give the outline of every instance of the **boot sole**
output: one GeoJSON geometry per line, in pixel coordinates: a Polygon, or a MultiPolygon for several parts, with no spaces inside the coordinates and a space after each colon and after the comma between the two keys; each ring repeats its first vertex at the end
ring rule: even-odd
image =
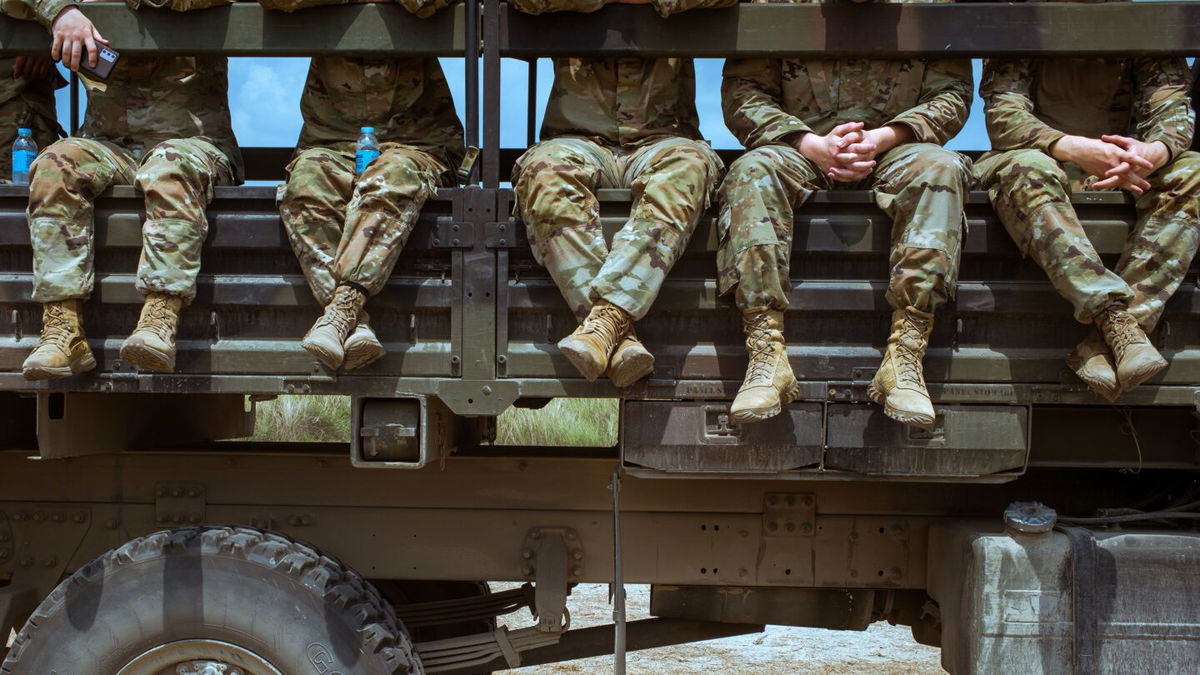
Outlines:
{"type": "Polygon", "coordinates": [[[581,374],[590,382],[594,382],[604,372],[604,365],[598,365],[588,357],[588,352],[576,350],[572,345],[564,340],[558,343],[559,350],[581,374]]]}
{"type": "Polygon", "coordinates": [[[651,354],[647,353],[632,357],[624,360],[619,368],[610,369],[608,376],[611,382],[618,388],[624,388],[631,385],[652,373],[654,365],[654,359],[651,354]]]}
{"type": "Polygon", "coordinates": [[[1081,371],[1076,371],[1076,374],[1083,383],[1094,393],[1111,403],[1115,402],[1119,397],[1122,391],[1119,385],[1113,387],[1114,383],[1105,379],[1086,376],[1081,371]]]}
{"type": "Polygon", "coordinates": [[[1121,390],[1127,392],[1135,388],[1146,381],[1150,379],[1167,367],[1168,363],[1164,359],[1160,359],[1135,372],[1129,377],[1121,381],[1121,390]]]}
{"type": "Polygon", "coordinates": [[[355,342],[345,349],[344,358],[342,365],[346,371],[358,369],[376,361],[385,355],[385,349],[380,345],[374,344],[367,342],[355,342]]]}
{"type": "Polygon", "coordinates": [[[62,367],[52,367],[40,366],[24,367],[22,373],[25,380],[32,381],[39,381],[64,378],[73,375],[89,371],[95,368],[96,362],[92,354],[87,354],[69,365],[62,367]]]}
{"type": "Polygon", "coordinates": [[[340,354],[331,352],[320,345],[302,340],[301,346],[325,366],[330,370],[337,371],[342,365],[345,357],[344,352],[340,354]]]}
{"type": "Polygon", "coordinates": [[[788,404],[799,398],[800,390],[798,382],[794,382],[780,395],[780,404],[768,409],[751,409],[743,410],[732,413],[732,418],[735,423],[742,424],[751,424],[767,420],[780,414],[784,405],[788,404]]]}
{"type": "Polygon", "coordinates": [[[885,415],[896,421],[928,431],[933,429],[935,424],[935,418],[915,414],[895,408],[887,402],[886,397],[880,388],[872,381],[868,388],[868,397],[875,403],[883,407],[885,415]]]}
{"type": "Polygon", "coordinates": [[[139,343],[130,344],[126,343],[121,348],[121,361],[137,366],[138,370],[144,370],[154,373],[169,373],[175,371],[175,355],[168,354],[139,343]]]}

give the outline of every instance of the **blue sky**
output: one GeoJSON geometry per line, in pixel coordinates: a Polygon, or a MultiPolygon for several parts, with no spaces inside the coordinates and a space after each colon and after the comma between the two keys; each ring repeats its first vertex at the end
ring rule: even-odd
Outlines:
{"type": "MultiPolygon", "coordinates": [[[[301,125],[299,102],[309,62],[307,58],[233,58],[230,63],[230,100],[235,131],[241,144],[247,147],[263,146],[292,147],[298,137],[301,125]]],[[[739,144],[724,126],[720,106],[721,59],[700,59],[696,61],[697,83],[697,106],[701,121],[701,130],[716,148],[739,148],[739,144]]],[[[504,60],[502,67],[502,115],[501,144],[505,147],[524,147],[528,74],[526,62],[504,60]]],[[[948,146],[954,149],[981,150],[988,147],[981,104],[976,100],[966,127],[948,146]]],[[[442,59],[460,117],[464,109],[463,61],[459,59],[442,59]]],[[[538,70],[538,125],[553,78],[549,60],[541,60],[538,70]]],[[[64,127],[68,127],[69,99],[65,89],[59,92],[59,115],[64,127]]],[[[975,77],[978,82],[980,62],[975,61],[975,77]]]]}

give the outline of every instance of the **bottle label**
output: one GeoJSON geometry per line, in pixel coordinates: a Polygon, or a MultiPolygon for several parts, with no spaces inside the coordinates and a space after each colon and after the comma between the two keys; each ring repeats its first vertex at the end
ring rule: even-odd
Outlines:
{"type": "Polygon", "coordinates": [[[380,152],[373,150],[361,150],[356,153],[356,174],[362,174],[371,163],[380,156],[380,152]]]}
{"type": "Polygon", "coordinates": [[[14,173],[28,173],[33,162],[36,158],[37,152],[19,150],[12,153],[12,169],[14,173]]]}

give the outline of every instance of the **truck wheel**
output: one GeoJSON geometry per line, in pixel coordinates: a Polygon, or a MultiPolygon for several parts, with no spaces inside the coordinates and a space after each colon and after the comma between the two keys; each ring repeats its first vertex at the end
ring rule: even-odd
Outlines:
{"type": "Polygon", "coordinates": [[[189,528],[153,534],[130,542],[90,562],[56,588],[23,627],[0,670],[3,675],[32,675],[58,672],[76,675],[208,675],[290,675],[296,673],[367,675],[423,672],[406,632],[377,591],[348,568],[312,548],[277,534],[242,528],[189,528]]]}

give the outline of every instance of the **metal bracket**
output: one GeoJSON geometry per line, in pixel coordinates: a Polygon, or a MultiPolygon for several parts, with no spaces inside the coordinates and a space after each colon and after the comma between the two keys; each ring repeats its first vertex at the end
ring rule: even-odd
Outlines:
{"type": "Polygon", "coordinates": [[[577,532],[573,528],[561,527],[541,527],[530,530],[526,535],[521,551],[523,575],[535,578],[535,610],[538,620],[537,628],[541,632],[557,633],[565,631],[569,624],[569,615],[566,609],[566,601],[569,583],[577,582],[582,575],[584,555],[577,532]]]}
{"type": "Polygon", "coordinates": [[[489,222],[485,224],[485,247],[490,248],[516,248],[524,245],[524,238],[520,236],[518,221],[514,217],[505,221],[497,222],[489,222]]]}
{"type": "Polygon", "coordinates": [[[763,532],[765,537],[815,537],[815,514],[816,504],[815,495],[808,493],[767,493],[764,498],[763,519],[763,532]]]}
{"type": "Polygon", "coordinates": [[[435,227],[431,242],[432,248],[462,248],[469,249],[474,247],[475,241],[475,223],[455,221],[448,219],[439,219],[435,227]]]}
{"type": "Polygon", "coordinates": [[[155,504],[156,522],[161,525],[197,524],[203,522],[206,516],[206,494],[204,485],[197,483],[159,483],[156,487],[156,499],[155,504]]]}
{"type": "Polygon", "coordinates": [[[438,396],[454,414],[468,416],[496,416],[503,412],[515,402],[520,394],[519,384],[515,381],[507,380],[443,380],[438,383],[438,396]]]}

